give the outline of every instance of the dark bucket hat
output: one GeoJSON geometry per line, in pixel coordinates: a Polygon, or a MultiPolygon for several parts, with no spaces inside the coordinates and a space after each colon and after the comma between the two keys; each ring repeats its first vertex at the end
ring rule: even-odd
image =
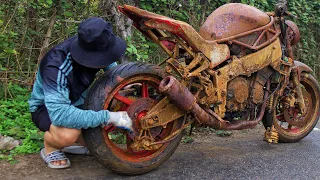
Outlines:
{"type": "Polygon", "coordinates": [[[86,67],[93,68],[103,68],[107,66],[113,62],[118,60],[125,52],[126,48],[126,44],[124,40],[117,36],[113,34],[112,25],[101,18],[94,17],[82,21],[78,28],[78,37],[72,42],[70,50],[72,56],[75,61],[80,64],[86,67]]]}

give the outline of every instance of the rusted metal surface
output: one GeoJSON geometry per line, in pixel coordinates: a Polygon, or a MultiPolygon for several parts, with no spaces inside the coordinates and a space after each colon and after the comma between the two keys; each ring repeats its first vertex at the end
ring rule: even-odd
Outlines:
{"type": "Polygon", "coordinates": [[[161,141],[151,143],[150,145],[154,145],[167,143],[175,139],[183,130],[184,129],[185,129],[189,126],[194,123],[195,120],[189,121],[191,122],[186,123],[186,119],[187,115],[186,113],[185,118],[183,124],[185,125],[181,126],[181,128],[175,131],[163,140],[161,141]]]}
{"type": "MultiPolygon", "coordinates": [[[[266,46],[277,39],[280,33],[274,25],[273,17],[270,17],[264,13],[262,17],[256,15],[250,20],[251,13],[256,13],[261,14],[262,12],[250,6],[245,6],[250,13],[241,16],[241,12],[235,13],[238,18],[242,19],[250,25],[249,29],[233,36],[218,40],[206,39],[202,37],[187,23],[180,21],[174,20],[170,18],[146,11],[140,9],[132,6],[125,5],[120,7],[121,11],[134,21],[137,28],[139,30],[165,50],[170,57],[173,58],[178,55],[172,51],[177,52],[178,46],[179,45],[185,49],[191,57],[194,57],[194,52],[201,52],[204,56],[210,60],[210,67],[212,68],[220,64],[230,57],[230,50],[226,44],[216,44],[219,43],[228,42],[254,50],[258,50],[266,46]],[[168,40],[172,42],[177,42],[176,48],[168,47],[164,44],[167,44],[168,40]],[[264,19],[262,21],[258,20],[251,20],[257,17],[264,19]],[[166,38],[166,40],[162,42],[162,38],[166,38]],[[252,39],[252,42],[248,42],[248,39],[252,39]],[[251,37],[255,35],[253,39],[251,37]]],[[[239,25],[233,25],[232,28],[238,28],[239,25]]],[[[230,4],[232,5],[241,6],[238,4],[230,4]]],[[[241,25],[243,22],[237,22],[241,25]]],[[[208,19],[209,22],[210,17],[208,19]]],[[[233,23],[235,23],[235,19],[233,23]]]]}
{"type": "Polygon", "coordinates": [[[232,112],[235,111],[242,111],[246,108],[248,101],[247,102],[249,95],[249,84],[248,80],[247,80],[242,77],[237,77],[237,78],[233,80],[228,84],[228,88],[227,93],[228,91],[227,100],[227,109],[232,112]]]}
{"type": "Polygon", "coordinates": [[[255,33],[262,34],[260,33],[264,30],[267,30],[273,33],[274,34],[276,34],[277,33],[275,29],[273,29],[274,22],[274,18],[272,17],[270,17],[270,22],[264,26],[256,28],[257,29],[254,29],[232,36],[221,39],[216,40],[216,42],[220,43],[232,40],[233,39],[235,39],[249,35],[253,33],[255,33]]]}
{"type": "Polygon", "coordinates": [[[142,129],[146,130],[155,127],[160,126],[164,126],[164,127],[169,123],[185,115],[185,112],[180,110],[176,105],[170,103],[168,99],[164,98],[151,109],[150,110],[145,116],[141,118],[139,122],[142,129]]]}
{"type": "Polygon", "coordinates": [[[300,39],[300,35],[301,37],[300,32],[298,26],[293,22],[289,20],[286,20],[285,23],[288,26],[287,31],[287,38],[291,45],[292,46],[296,45],[299,41],[300,39]]]}
{"type": "Polygon", "coordinates": [[[104,90],[108,91],[109,95],[105,101],[104,108],[113,111],[122,111],[126,110],[133,121],[133,126],[134,130],[131,134],[126,134],[126,131],[120,130],[113,126],[106,127],[102,134],[105,142],[115,155],[124,160],[133,163],[146,161],[158,156],[160,154],[166,149],[169,143],[150,146],[149,145],[157,140],[153,137],[158,137],[157,141],[161,141],[171,134],[174,130],[175,122],[168,123],[164,129],[162,126],[148,129],[148,133],[140,127],[141,120],[147,113],[158,101],[149,97],[143,97],[148,95],[147,87],[157,88],[160,82],[160,79],[147,75],[140,75],[129,78],[123,78],[121,77],[115,78],[122,83],[114,89],[107,88],[104,90]],[[120,146],[111,138],[110,134],[115,133],[124,133],[126,137],[127,148],[125,150],[124,146],[120,146]],[[129,95],[133,93],[131,85],[137,85],[141,86],[141,97],[135,97],[129,95]],[[139,136],[141,131],[143,136],[139,136]]]}
{"type": "MultiPolygon", "coordinates": [[[[184,22],[175,20],[131,6],[125,5],[119,8],[122,12],[134,21],[134,26],[145,35],[164,49],[169,56],[165,70],[170,74],[174,74],[180,77],[182,85],[177,85],[169,78],[162,81],[160,87],[160,91],[164,92],[170,100],[165,98],[154,106],[140,121],[141,128],[145,130],[159,126],[167,126],[165,125],[184,115],[185,111],[191,111],[208,124],[212,123],[214,127],[230,128],[234,129],[253,126],[256,122],[242,122],[238,124],[234,124],[224,127],[224,120],[221,119],[227,111],[244,111],[249,106],[249,102],[256,106],[262,103],[265,107],[264,94],[264,86],[267,80],[258,74],[252,77],[253,74],[269,66],[280,72],[288,83],[288,79],[293,64],[292,57],[288,62],[281,60],[282,54],[281,46],[279,38],[280,31],[278,23],[279,19],[269,15],[251,6],[236,3],[234,4],[228,4],[219,8],[211,14],[198,33],[188,24],[184,22]],[[184,87],[193,77],[197,80],[191,84],[193,91],[192,93],[184,87]],[[239,54],[232,52],[234,56],[230,59],[230,53],[229,46],[241,49],[239,54]],[[220,69],[215,68],[222,63],[224,63],[220,69]],[[199,105],[207,108],[204,111],[199,105]],[[209,118],[215,117],[215,121],[209,118]],[[244,87],[240,90],[236,88],[244,87]],[[231,94],[232,98],[227,96],[231,94]],[[211,110],[207,107],[212,107],[211,110]],[[229,59],[227,63],[224,62],[229,59]]],[[[289,22],[292,32],[296,33],[295,27],[289,22]]],[[[270,77],[270,71],[266,77],[270,77]]],[[[292,37],[294,42],[296,37],[292,37]]]]}
{"type": "Polygon", "coordinates": [[[215,111],[219,116],[224,117],[226,110],[227,97],[226,95],[228,82],[232,80],[241,75],[249,77],[253,73],[258,71],[276,62],[281,59],[282,52],[281,49],[280,41],[278,40],[261,50],[257,52],[248,55],[241,58],[233,57],[233,61],[219,70],[213,72],[212,76],[215,83],[214,90],[215,93],[210,96],[209,95],[205,102],[213,103],[220,102],[220,103],[216,108],[215,106],[215,111]]]}
{"type": "Polygon", "coordinates": [[[150,131],[151,130],[140,130],[140,134],[137,136],[135,136],[133,143],[129,146],[135,151],[147,150],[149,151],[154,150],[158,150],[164,144],[160,144],[154,145],[156,144],[151,145],[155,140],[152,135],[150,131]]]}
{"type": "Polygon", "coordinates": [[[270,77],[274,72],[274,71],[272,68],[268,67],[265,68],[259,71],[255,77],[253,86],[251,88],[251,93],[250,95],[254,104],[259,104],[263,102],[264,86],[269,79],[270,77]]]}
{"type": "Polygon", "coordinates": [[[146,33],[149,35],[151,39],[163,48],[170,57],[174,56],[173,55],[171,51],[167,48],[168,47],[164,45],[151,30],[146,30],[146,33]]]}
{"type": "Polygon", "coordinates": [[[191,111],[195,116],[198,119],[203,123],[214,127],[220,127],[220,123],[222,123],[218,120],[224,121],[219,117],[217,116],[218,119],[210,121],[209,116],[209,114],[202,109],[196,102],[196,99],[192,93],[183,85],[175,78],[172,76],[168,76],[161,82],[159,88],[160,92],[164,93],[174,104],[182,110],[186,112],[191,111]]]}
{"type": "Polygon", "coordinates": [[[180,108],[184,110],[189,111],[196,102],[196,99],[188,89],[184,86],[174,78],[173,79],[170,75],[162,80],[159,86],[159,90],[161,93],[170,94],[169,98],[170,100],[175,102],[176,105],[180,108]]]}
{"type": "MultiPolygon", "coordinates": [[[[140,122],[143,116],[145,116],[146,112],[148,112],[157,102],[154,100],[150,98],[141,98],[143,99],[138,99],[134,101],[133,102],[128,108],[127,110],[126,110],[130,118],[136,120],[132,123],[134,123],[133,129],[134,131],[135,132],[130,134],[132,135],[137,134],[139,133],[139,129],[141,129],[140,124],[140,122]]],[[[131,138],[133,138],[132,136],[131,138]]]]}
{"type": "Polygon", "coordinates": [[[172,54],[169,49],[164,46],[159,39],[157,39],[153,36],[157,36],[149,29],[152,29],[156,31],[159,30],[173,34],[175,37],[171,37],[174,42],[177,36],[182,39],[179,43],[192,55],[192,52],[188,50],[190,46],[193,52],[202,52],[207,58],[211,60],[212,64],[211,66],[215,66],[221,63],[230,57],[230,54],[228,46],[224,44],[218,44],[214,41],[209,41],[204,39],[188,24],[184,22],[180,21],[174,20],[170,18],[152,13],[129,5],[125,5],[119,8],[122,12],[134,21],[135,27],[139,30],[145,35],[159,45],[167,52],[170,57],[172,57],[172,54]]]}
{"type": "Polygon", "coordinates": [[[270,16],[271,20],[270,23],[262,27],[258,28],[233,36],[217,40],[215,41],[218,43],[224,43],[228,42],[230,44],[236,44],[252,50],[258,50],[265,47],[278,38],[281,32],[280,31],[275,25],[274,18],[270,16]]]}
{"type": "Polygon", "coordinates": [[[298,115],[299,113],[297,109],[293,107],[294,108],[288,108],[284,109],[283,113],[285,122],[287,122],[292,126],[302,127],[306,125],[307,124],[309,119],[304,118],[306,117],[300,116],[298,115]]]}
{"type": "Polygon", "coordinates": [[[294,65],[293,69],[298,69],[298,74],[302,74],[300,73],[303,72],[312,73],[313,71],[310,67],[303,63],[299,61],[294,61],[294,65]]]}
{"type": "MultiPolygon", "coordinates": [[[[182,77],[188,78],[192,75],[196,74],[195,78],[199,78],[199,84],[193,83],[192,86],[199,90],[195,94],[196,99],[197,103],[205,105],[216,104],[214,108],[215,113],[219,115],[220,117],[224,117],[226,110],[227,112],[226,106],[230,108],[229,110],[232,110],[231,106],[236,104],[230,102],[227,106],[227,100],[228,90],[227,86],[229,82],[236,78],[240,76],[245,76],[250,77],[252,73],[256,72],[280,60],[281,54],[280,42],[278,40],[273,43],[267,47],[263,49],[258,52],[239,58],[234,57],[233,61],[219,70],[213,71],[206,69],[202,71],[202,73],[206,71],[212,76],[212,79],[202,75],[201,73],[192,73],[195,71],[205,64],[206,59],[201,56],[201,54],[196,54],[194,59],[187,65],[189,66],[184,66],[177,60],[172,59],[168,60],[169,65],[168,68],[177,73],[182,77]],[[206,92],[204,94],[199,92],[206,92]],[[199,68],[193,68],[198,66],[199,68]]],[[[262,102],[263,90],[263,85],[256,84],[249,90],[253,91],[252,98],[254,103],[258,104],[262,102]]],[[[160,109],[166,105],[163,105],[158,108],[154,107],[153,111],[156,113],[161,111],[162,112],[166,112],[160,109]]],[[[182,102],[181,106],[186,106],[190,107],[190,104],[186,104],[182,102]]],[[[258,83],[265,84],[264,83],[257,79],[258,83]]],[[[244,105],[242,105],[239,109],[244,109],[244,105]]]]}
{"type": "Polygon", "coordinates": [[[251,6],[243,4],[235,3],[230,3],[232,4],[227,4],[217,9],[208,17],[206,21],[200,29],[199,34],[205,39],[215,41],[218,43],[222,43],[235,44],[248,48],[252,50],[258,50],[266,46],[275,40],[279,36],[280,32],[276,27],[274,21],[274,19],[271,15],[270,17],[265,13],[251,6]]]}
{"type": "Polygon", "coordinates": [[[300,82],[302,89],[302,93],[305,104],[305,113],[300,112],[298,104],[296,103],[292,107],[289,105],[287,100],[282,97],[289,96],[293,96],[297,99],[293,84],[292,79],[290,79],[290,83],[288,84],[286,94],[280,98],[279,96],[275,99],[273,115],[274,120],[276,120],[274,124],[279,133],[283,136],[292,137],[299,136],[306,133],[311,131],[313,127],[319,118],[319,107],[320,103],[319,99],[320,93],[318,82],[312,77],[310,78],[308,73],[302,73],[300,76],[300,82]],[[283,122],[286,122],[289,125],[283,125],[283,122]]]}
{"type": "MultiPolygon", "coordinates": [[[[179,45],[183,47],[193,59],[190,64],[186,67],[173,65],[180,63],[173,58],[168,60],[169,66],[166,67],[168,73],[172,69],[183,77],[188,78],[195,76],[200,77],[201,85],[207,94],[207,98],[203,97],[197,101],[203,104],[222,103],[215,110],[219,115],[223,117],[225,111],[227,87],[226,86],[228,82],[239,75],[243,75],[250,76],[252,72],[255,72],[268,65],[276,59],[280,59],[281,55],[281,48],[277,40],[273,48],[265,48],[268,50],[263,50],[258,53],[252,53],[255,55],[244,56],[242,60],[236,59],[225,70],[213,72],[213,78],[216,83],[216,88],[213,87],[213,83],[209,78],[201,76],[200,73],[208,69],[206,65],[207,62],[206,57],[210,61],[209,67],[212,68],[225,61],[226,57],[220,58],[221,55],[225,54],[216,48],[207,51],[207,48],[215,47],[215,43],[203,40],[195,31],[191,26],[183,22],[174,20],[130,6],[125,6],[121,9],[131,15],[129,17],[137,23],[144,24],[139,26],[140,30],[145,31],[149,34],[153,33],[152,37],[162,34],[163,37],[153,38],[157,43],[161,43],[161,38],[165,38],[172,37],[172,42],[177,42],[176,47],[179,45]],[[194,67],[199,64],[202,65],[195,71],[190,72],[191,68],[187,67],[194,67]],[[198,51],[201,46],[205,47],[200,51],[205,55],[199,58],[200,53],[193,53],[198,51]],[[156,33],[159,29],[161,29],[162,33],[156,33]],[[167,32],[170,32],[164,37],[163,34],[167,32]],[[217,76],[222,73],[222,78],[217,76]],[[210,58],[210,56],[216,58],[214,59],[210,58]],[[150,29],[154,29],[151,32],[150,29]],[[199,45],[194,45],[198,43],[199,45]]],[[[257,40],[252,42],[254,46],[260,47],[269,43],[276,38],[279,33],[273,25],[273,18],[265,14],[262,15],[265,17],[265,22],[256,21],[255,25],[261,23],[256,27],[252,27],[247,34],[258,31],[261,31],[260,35],[257,33],[257,40]],[[258,41],[265,39],[263,43],[258,41]],[[264,37],[269,35],[269,39],[264,37]]],[[[252,13],[257,9],[248,6],[248,7],[252,13]]],[[[234,39],[234,44],[239,41],[234,39]]],[[[246,44],[244,43],[239,42],[242,46],[246,44]]],[[[166,48],[163,44],[159,46],[166,48]]],[[[172,53],[167,53],[172,57],[172,53]]],[[[171,50],[165,49],[166,52],[171,50]]],[[[231,37],[236,38],[241,36],[231,37]]]]}
{"type": "Polygon", "coordinates": [[[213,41],[215,40],[222,39],[237,35],[266,25],[270,22],[270,17],[266,14],[258,9],[248,5],[236,3],[231,3],[222,6],[215,10],[207,19],[200,29],[199,33],[204,39],[213,41]]]}
{"type": "Polygon", "coordinates": [[[276,130],[274,126],[273,126],[270,128],[269,126],[265,132],[265,135],[264,140],[268,142],[269,144],[274,143],[274,144],[278,143],[279,139],[279,135],[277,130],[276,130]]]}
{"type": "Polygon", "coordinates": [[[298,103],[299,111],[300,113],[304,114],[306,110],[305,107],[305,103],[303,98],[302,89],[300,83],[300,76],[299,78],[300,74],[299,76],[298,71],[297,69],[293,69],[291,73],[292,77],[292,81],[293,83],[294,89],[296,93],[297,98],[296,101],[298,103]]]}
{"type": "Polygon", "coordinates": [[[215,113],[209,109],[206,111],[202,108],[194,101],[195,97],[186,87],[180,84],[178,80],[177,80],[172,76],[167,76],[160,84],[160,88],[165,91],[161,91],[166,94],[169,99],[174,103],[181,109],[185,111],[189,111],[201,122],[216,129],[231,130],[239,130],[244,129],[251,128],[255,127],[262,118],[267,104],[268,91],[270,88],[270,82],[267,86],[267,91],[265,92],[263,105],[261,107],[259,115],[257,119],[249,121],[237,121],[233,123],[224,120],[215,113]],[[177,98],[177,93],[180,93],[179,98],[177,98]]]}
{"type": "MultiPolygon", "coordinates": [[[[160,82],[160,78],[167,76],[162,71],[161,75],[150,76],[136,68],[136,75],[124,77],[118,76],[113,79],[116,86],[106,86],[104,96],[100,99],[104,98],[104,108],[113,111],[127,111],[134,124],[134,131],[130,134],[113,126],[106,126],[102,132],[104,142],[112,152],[122,163],[119,168],[127,165],[140,167],[141,163],[150,162],[150,167],[154,166],[154,162],[159,163],[163,162],[168,152],[172,152],[177,145],[177,137],[181,138],[181,132],[194,121],[208,125],[216,129],[229,130],[241,130],[255,127],[262,119],[265,109],[269,109],[269,115],[273,116],[273,120],[277,120],[277,108],[286,108],[279,122],[289,122],[288,129],[283,130],[294,135],[304,131],[311,124],[305,123],[307,119],[319,119],[317,114],[307,110],[307,116],[298,116],[304,114],[304,108],[300,98],[305,101],[305,108],[311,109],[311,104],[319,110],[319,93],[310,95],[309,91],[315,92],[313,79],[308,79],[304,85],[313,84],[299,92],[296,87],[300,87],[299,78],[302,71],[311,72],[310,68],[298,62],[294,66],[291,46],[299,40],[299,33],[296,25],[289,22],[287,31],[288,39],[280,39],[286,36],[280,36],[279,23],[282,19],[272,14],[268,15],[253,7],[240,4],[228,4],[214,11],[198,33],[189,24],[126,5],[118,9],[124,14],[133,20],[133,24],[141,33],[161,47],[169,56],[161,65],[165,64],[165,71],[172,76],[168,76],[160,82]],[[126,136],[126,144],[119,145],[110,137],[119,132],[126,136]],[[125,88],[133,83],[138,83],[140,88],[133,88],[134,93],[125,88]],[[268,100],[270,92],[270,83],[272,83],[272,97],[268,100]],[[287,48],[287,54],[282,54],[282,46],[287,48]],[[291,126],[304,126],[297,129],[289,128],[291,126]],[[292,80],[290,78],[292,67],[294,72],[292,80]],[[285,97],[289,92],[288,88],[293,95],[285,97]],[[282,106],[275,106],[280,102],[282,106]],[[276,76],[271,76],[274,72],[276,76]],[[300,97],[295,97],[296,93],[300,97]]],[[[277,142],[279,127],[273,128],[271,122],[270,129],[266,130],[265,139],[269,142],[277,142]]],[[[301,79],[309,76],[303,73],[301,79]]]]}
{"type": "Polygon", "coordinates": [[[224,44],[218,44],[214,41],[208,41],[204,39],[188,24],[181,21],[169,21],[162,19],[151,19],[147,21],[146,20],[145,24],[148,28],[165,30],[173,34],[173,36],[183,48],[193,56],[193,52],[190,51],[189,47],[186,46],[184,42],[185,41],[187,45],[191,47],[194,52],[202,52],[207,58],[211,60],[212,66],[218,65],[224,61],[229,58],[230,54],[228,46],[224,44]],[[171,29],[172,23],[176,29],[171,29]],[[180,37],[183,41],[179,39],[180,37]]]}

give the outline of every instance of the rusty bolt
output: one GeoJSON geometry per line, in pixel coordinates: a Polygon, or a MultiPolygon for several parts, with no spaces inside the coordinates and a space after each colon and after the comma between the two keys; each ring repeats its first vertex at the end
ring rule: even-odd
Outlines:
{"type": "Polygon", "coordinates": [[[153,125],[154,123],[153,118],[152,120],[151,118],[147,120],[147,124],[149,125],[153,125]]]}
{"type": "Polygon", "coordinates": [[[222,98],[223,97],[226,95],[225,91],[222,91],[221,94],[222,98]]]}
{"type": "Polygon", "coordinates": [[[167,73],[171,73],[171,71],[172,71],[170,67],[166,66],[165,70],[167,73]]]}

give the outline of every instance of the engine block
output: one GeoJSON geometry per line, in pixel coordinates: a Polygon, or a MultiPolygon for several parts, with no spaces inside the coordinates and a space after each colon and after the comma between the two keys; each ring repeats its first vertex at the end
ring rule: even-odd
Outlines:
{"type": "Polygon", "coordinates": [[[229,82],[227,92],[227,111],[233,112],[236,111],[244,111],[248,103],[249,93],[249,81],[246,79],[242,77],[238,77],[229,82]]]}

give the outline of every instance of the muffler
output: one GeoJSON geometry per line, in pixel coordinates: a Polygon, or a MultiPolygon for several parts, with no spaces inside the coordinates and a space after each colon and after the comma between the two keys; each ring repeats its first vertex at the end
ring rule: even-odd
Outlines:
{"type": "Polygon", "coordinates": [[[267,86],[267,90],[264,96],[264,103],[262,104],[258,118],[254,120],[236,121],[234,122],[226,121],[219,117],[216,113],[209,109],[204,109],[199,106],[194,95],[183,85],[173,76],[168,76],[160,82],[159,91],[167,96],[169,100],[182,110],[187,112],[191,112],[200,122],[206,125],[213,127],[214,129],[225,130],[239,130],[251,128],[254,128],[263,117],[267,102],[266,100],[268,97],[268,92],[270,84],[268,80],[267,86]]]}

